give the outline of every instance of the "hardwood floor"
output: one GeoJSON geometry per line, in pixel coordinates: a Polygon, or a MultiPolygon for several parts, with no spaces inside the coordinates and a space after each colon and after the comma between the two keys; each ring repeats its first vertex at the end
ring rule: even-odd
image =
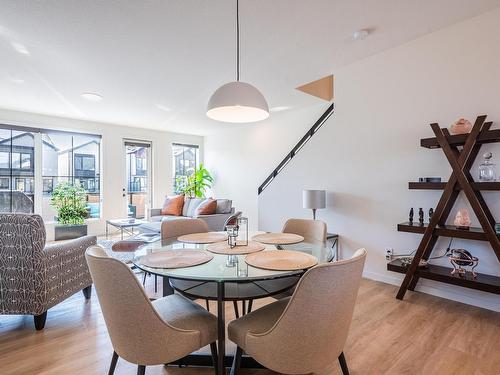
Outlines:
{"type": "MultiPolygon", "coordinates": [[[[500,374],[500,314],[424,294],[408,292],[405,301],[395,300],[396,287],[369,280],[363,280],[360,290],[350,333],[345,350],[346,358],[352,374],[472,374],[477,375],[500,374]]],[[[81,292],[49,310],[45,331],[35,332],[31,316],[0,316],[0,375],[61,374],[106,374],[111,360],[112,349],[94,290],[91,300],[86,302],[81,292]]],[[[146,374],[193,375],[203,375],[214,374],[212,369],[153,366],[147,368],[146,374]]],[[[136,374],[136,366],[119,359],[115,374],[136,374]]],[[[243,375],[270,375],[275,373],[267,370],[242,370],[243,375]]],[[[149,277],[147,284],[148,293],[153,296],[153,278],[149,277]]],[[[324,374],[341,374],[340,369],[336,366],[324,374]]],[[[232,305],[227,304],[227,316],[233,316],[232,305]]],[[[258,301],[255,308],[272,300],[258,301]]],[[[234,346],[228,344],[229,353],[234,352],[234,346]]],[[[210,310],[215,311],[215,304],[210,310]]]]}

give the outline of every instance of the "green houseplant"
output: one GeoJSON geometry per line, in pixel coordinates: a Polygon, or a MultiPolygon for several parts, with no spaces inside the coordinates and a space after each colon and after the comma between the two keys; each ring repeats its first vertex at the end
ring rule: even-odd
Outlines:
{"type": "Polygon", "coordinates": [[[55,226],[55,240],[76,238],[87,234],[87,227],[84,220],[88,215],[88,211],[86,207],[86,190],[80,185],[71,184],[63,182],[56,185],[52,192],[50,204],[57,212],[57,221],[59,225],[55,226]]]}
{"type": "Polygon", "coordinates": [[[204,197],[207,190],[212,187],[213,182],[213,178],[209,171],[206,169],[202,163],[200,163],[199,167],[195,169],[192,173],[187,176],[181,176],[176,179],[176,183],[175,190],[190,197],[204,197]]]}

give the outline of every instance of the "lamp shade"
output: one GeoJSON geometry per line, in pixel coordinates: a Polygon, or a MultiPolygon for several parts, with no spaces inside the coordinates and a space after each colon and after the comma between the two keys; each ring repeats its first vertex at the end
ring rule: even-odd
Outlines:
{"type": "Polygon", "coordinates": [[[207,116],[212,119],[223,122],[238,123],[246,123],[260,121],[269,117],[269,108],[266,100],[259,90],[250,84],[243,82],[238,81],[225,84],[217,89],[210,98],[207,108],[207,116]]]}
{"type": "Polygon", "coordinates": [[[326,190],[303,190],[303,208],[312,209],[321,209],[326,208],[326,190]]]}

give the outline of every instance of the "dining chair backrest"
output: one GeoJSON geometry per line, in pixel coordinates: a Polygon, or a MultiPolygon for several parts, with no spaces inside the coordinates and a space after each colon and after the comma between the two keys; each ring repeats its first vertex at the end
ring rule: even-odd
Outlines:
{"type": "Polygon", "coordinates": [[[104,318],[114,350],[121,357],[130,362],[145,365],[159,364],[167,358],[177,358],[188,348],[199,343],[200,339],[199,332],[183,330],[173,327],[163,320],[154,308],[137,278],[126,264],[107,255],[103,248],[97,245],[88,248],[85,255],[97,294],[104,318]]]}
{"type": "Polygon", "coordinates": [[[167,239],[176,238],[183,235],[197,233],[210,232],[207,224],[204,220],[200,219],[193,219],[163,220],[161,227],[161,239],[167,239]]]}
{"type": "Polygon", "coordinates": [[[272,327],[266,333],[248,333],[246,339],[246,349],[259,360],[261,364],[276,371],[288,374],[301,374],[315,372],[328,368],[342,352],[347,338],[366,256],[366,249],[360,249],[352,259],[319,265],[306,272],[299,282],[296,289],[283,313],[272,327]]]}
{"type": "Polygon", "coordinates": [[[302,219],[288,219],[284,225],[282,232],[285,233],[291,233],[303,236],[306,241],[317,241],[326,242],[327,230],[326,224],[322,221],[318,220],[302,219]]]}

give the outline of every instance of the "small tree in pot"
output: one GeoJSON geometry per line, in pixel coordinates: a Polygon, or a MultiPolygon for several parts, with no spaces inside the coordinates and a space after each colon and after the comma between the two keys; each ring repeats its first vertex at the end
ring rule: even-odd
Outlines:
{"type": "Polygon", "coordinates": [[[213,178],[208,170],[200,163],[199,167],[195,169],[192,173],[187,176],[182,176],[177,178],[176,183],[175,190],[189,197],[197,197],[201,198],[205,196],[206,190],[212,187],[213,182],[213,178]]]}
{"type": "Polygon", "coordinates": [[[66,182],[61,182],[53,190],[50,205],[57,210],[57,220],[59,225],[55,225],[55,239],[58,240],[76,238],[83,236],[87,234],[87,227],[84,220],[88,215],[88,211],[86,207],[86,190],[80,185],[74,185],[66,182]]]}

